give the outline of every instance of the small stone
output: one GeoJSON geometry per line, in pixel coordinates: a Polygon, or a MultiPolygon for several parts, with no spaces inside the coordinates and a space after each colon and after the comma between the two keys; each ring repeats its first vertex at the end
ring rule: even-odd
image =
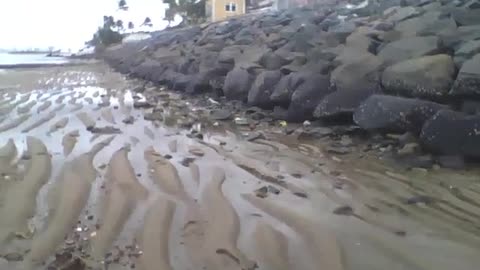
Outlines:
{"type": "Polygon", "coordinates": [[[293,178],[299,178],[297,179],[302,178],[302,174],[300,173],[292,173],[291,176],[295,177],[293,178]]]}
{"type": "Polygon", "coordinates": [[[354,214],[352,207],[348,206],[340,206],[333,210],[333,213],[337,215],[342,215],[349,216],[354,214]]]}
{"type": "Polygon", "coordinates": [[[347,154],[351,152],[351,148],[342,146],[337,146],[339,147],[333,146],[328,146],[326,149],[328,153],[330,153],[342,155],[347,154]]]}
{"type": "Polygon", "coordinates": [[[257,132],[252,132],[247,136],[246,140],[252,142],[250,141],[254,141],[258,139],[265,139],[265,135],[264,137],[263,133],[257,132]]]}
{"type": "Polygon", "coordinates": [[[167,154],[163,156],[165,157],[164,158],[168,159],[172,159],[172,156],[168,154],[167,154]]]}
{"type": "Polygon", "coordinates": [[[183,166],[187,167],[191,166],[189,165],[195,161],[195,158],[188,157],[186,158],[185,158],[180,162],[183,166]]]}
{"type": "Polygon", "coordinates": [[[303,192],[294,192],[293,194],[296,196],[303,198],[308,198],[307,194],[303,192]]]}
{"type": "Polygon", "coordinates": [[[394,231],[395,235],[399,236],[403,236],[401,237],[406,236],[406,232],[404,231],[395,231],[395,233],[394,231]]]}
{"type": "Polygon", "coordinates": [[[92,133],[97,134],[120,134],[122,133],[121,130],[112,126],[106,126],[104,127],[94,127],[88,128],[86,129],[92,133]]]}
{"type": "Polygon", "coordinates": [[[268,192],[269,192],[276,195],[280,194],[281,190],[280,192],[280,189],[279,189],[274,186],[270,185],[266,188],[268,188],[268,192]]]}
{"type": "Polygon", "coordinates": [[[268,195],[268,187],[266,186],[264,186],[254,191],[256,196],[260,198],[266,198],[268,195]]]}
{"type": "Polygon", "coordinates": [[[407,199],[406,199],[405,203],[410,205],[415,204],[423,203],[424,204],[430,204],[434,202],[434,199],[431,197],[424,195],[419,195],[411,197],[407,199]]]}
{"type": "Polygon", "coordinates": [[[127,117],[123,120],[122,121],[123,123],[128,124],[133,124],[135,119],[134,118],[134,117],[130,115],[130,116],[127,117]]]}
{"type": "Polygon", "coordinates": [[[22,261],[23,259],[23,255],[19,253],[9,253],[5,255],[4,258],[5,259],[8,261],[22,261]]]}

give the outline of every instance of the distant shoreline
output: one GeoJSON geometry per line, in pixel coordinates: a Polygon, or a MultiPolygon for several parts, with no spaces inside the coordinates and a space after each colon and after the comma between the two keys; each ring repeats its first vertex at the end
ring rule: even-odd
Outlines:
{"type": "Polygon", "coordinates": [[[0,69],[22,69],[41,68],[62,67],[80,65],[91,63],[91,62],[83,60],[79,60],[81,61],[73,61],[62,63],[36,63],[16,64],[3,64],[5,65],[0,64],[0,69]]]}
{"type": "Polygon", "coordinates": [[[9,54],[35,54],[46,55],[50,53],[51,52],[45,51],[12,51],[8,52],[5,53],[9,54]]]}

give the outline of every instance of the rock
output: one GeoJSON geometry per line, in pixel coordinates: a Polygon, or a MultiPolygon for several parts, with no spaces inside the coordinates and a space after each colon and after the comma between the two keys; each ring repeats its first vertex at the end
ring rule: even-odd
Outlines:
{"type": "Polygon", "coordinates": [[[418,195],[409,198],[405,200],[405,203],[410,205],[415,204],[423,203],[424,204],[430,204],[434,202],[434,200],[432,197],[425,195],[418,195]]]}
{"type": "Polygon", "coordinates": [[[410,18],[417,16],[421,14],[420,9],[411,6],[403,7],[396,6],[391,8],[386,9],[383,13],[384,16],[386,21],[390,22],[397,23],[410,18]]]}
{"type": "Polygon", "coordinates": [[[152,108],[156,106],[152,103],[148,101],[139,101],[135,100],[133,106],[135,109],[146,108],[152,108]]]}
{"type": "Polygon", "coordinates": [[[312,128],[306,129],[301,132],[298,137],[301,141],[301,139],[316,138],[322,138],[334,134],[334,130],[332,128],[326,127],[316,127],[312,128]]]}
{"type": "Polygon", "coordinates": [[[474,115],[470,116],[461,113],[449,110],[441,110],[428,120],[423,127],[420,136],[420,140],[424,147],[433,152],[445,155],[459,155],[476,158],[480,157],[480,115],[474,115]]]}
{"type": "Polygon", "coordinates": [[[399,37],[402,38],[430,35],[437,35],[441,33],[447,33],[456,30],[457,26],[455,21],[451,18],[444,16],[442,12],[438,11],[430,11],[432,12],[427,12],[421,16],[413,18],[403,21],[399,23],[395,26],[395,31],[400,33],[399,37]]]}
{"type": "Polygon", "coordinates": [[[328,76],[323,76],[319,74],[312,74],[311,76],[307,77],[303,83],[299,85],[292,95],[291,101],[288,109],[287,118],[290,121],[303,121],[312,118],[314,110],[323,98],[328,94],[332,92],[328,76]]]}
{"type": "Polygon", "coordinates": [[[351,152],[353,150],[349,147],[341,146],[328,146],[327,148],[326,146],[326,151],[329,153],[341,155],[347,154],[351,152]]]}
{"type": "Polygon", "coordinates": [[[439,34],[443,44],[447,48],[451,48],[456,49],[465,43],[472,40],[476,40],[480,39],[480,25],[472,25],[466,26],[459,27],[454,31],[439,34]]]}
{"type": "Polygon", "coordinates": [[[458,67],[461,67],[464,63],[465,62],[477,54],[480,53],[480,40],[472,40],[465,43],[461,44],[459,48],[455,51],[454,59],[455,63],[458,67]]]}
{"type": "Polygon", "coordinates": [[[250,124],[248,120],[249,119],[238,117],[237,116],[234,120],[234,123],[237,125],[241,126],[245,126],[250,124]]]}
{"type": "Polygon", "coordinates": [[[356,30],[356,26],[354,22],[346,22],[335,25],[334,25],[328,28],[328,32],[331,33],[335,34],[339,41],[343,43],[350,34],[356,30]]]}
{"type": "Polygon", "coordinates": [[[233,115],[231,110],[225,109],[215,109],[217,110],[212,110],[210,113],[210,118],[214,120],[227,120],[231,118],[232,116],[233,115]]]}
{"type": "Polygon", "coordinates": [[[266,68],[268,70],[276,70],[289,63],[289,61],[277,54],[273,52],[270,51],[261,56],[261,57],[259,61],[259,64],[266,68]]]}
{"type": "Polygon", "coordinates": [[[461,111],[466,114],[471,115],[480,114],[480,101],[470,100],[464,100],[462,105],[461,107],[461,111]]]}
{"type": "Polygon", "coordinates": [[[215,34],[218,35],[224,35],[235,31],[240,29],[243,26],[241,22],[234,19],[233,19],[226,21],[219,24],[215,29],[215,34]]]}
{"type": "Polygon", "coordinates": [[[183,165],[185,167],[189,168],[190,164],[194,162],[195,160],[195,158],[187,157],[185,158],[180,162],[182,166],[183,165]]]}
{"type": "Polygon", "coordinates": [[[480,54],[477,55],[463,64],[459,72],[451,90],[450,94],[454,95],[471,96],[480,96],[480,54]]]}
{"type": "Polygon", "coordinates": [[[234,100],[243,100],[242,101],[247,99],[249,90],[251,85],[253,81],[253,77],[245,69],[239,68],[235,68],[227,74],[223,90],[224,94],[228,100],[234,100]]]}
{"type": "Polygon", "coordinates": [[[122,132],[121,130],[112,126],[107,126],[103,127],[93,127],[86,129],[92,133],[97,134],[121,134],[122,132]]]}
{"type": "Polygon", "coordinates": [[[268,185],[267,188],[268,188],[268,192],[276,195],[280,194],[281,191],[279,191],[281,190],[272,185],[268,185]]]}
{"type": "Polygon", "coordinates": [[[480,10],[478,9],[477,9],[456,8],[454,9],[449,10],[451,15],[458,24],[462,26],[473,25],[479,25],[480,23],[480,10]]]}
{"type": "Polygon", "coordinates": [[[124,119],[122,121],[123,123],[128,124],[133,124],[135,119],[134,118],[134,117],[130,115],[131,116],[128,116],[124,119]]]}
{"type": "Polygon", "coordinates": [[[300,85],[304,82],[308,74],[304,72],[294,72],[282,77],[278,83],[270,96],[270,99],[274,104],[279,105],[284,107],[288,107],[293,93],[297,88],[300,85]]]}
{"type": "Polygon", "coordinates": [[[354,214],[352,207],[348,206],[342,206],[338,207],[333,210],[333,214],[337,215],[341,215],[350,216],[354,214]]]}
{"type": "Polygon", "coordinates": [[[456,155],[444,155],[436,157],[436,160],[441,167],[446,168],[458,170],[462,170],[466,168],[465,160],[462,156],[456,155]]]}
{"type": "Polygon", "coordinates": [[[399,160],[398,161],[409,169],[419,168],[426,169],[432,168],[433,164],[434,166],[434,161],[431,155],[426,155],[410,154],[411,155],[406,155],[400,156],[399,160]]]}
{"type": "Polygon", "coordinates": [[[386,63],[390,63],[391,64],[406,60],[413,58],[417,58],[422,56],[429,55],[437,54],[441,52],[440,41],[439,37],[433,36],[426,36],[424,37],[414,37],[406,38],[396,41],[389,43],[383,48],[382,48],[378,54],[378,56],[382,57],[386,63]]]}
{"type": "Polygon", "coordinates": [[[455,74],[455,66],[451,56],[444,54],[421,57],[403,61],[386,68],[382,75],[382,83],[386,92],[398,94],[405,96],[431,98],[437,98],[447,95],[453,83],[455,74]]]}
{"type": "Polygon", "coordinates": [[[423,123],[438,111],[445,108],[443,105],[429,101],[424,100],[382,95],[372,95],[358,107],[353,116],[354,122],[364,129],[371,130],[375,129],[388,131],[399,132],[409,131],[417,133],[422,129],[423,123]]]}
{"type": "MultiPolygon", "coordinates": [[[[354,89],[358,86],[358,81],[376,81],[378,76],[377,72],[380,67],[382,60],[378,57],[374,55],[367,52],[354,52],[356,56],[354,57],[348,57],[348,59],[341,60],[343,63],[332,71],[331,76],[331,83],[335,86],[338,91],[354,89]]],[[[337,59],[341,57],[339,56],[337,59]]]]}
{"type": "Polygon", "coordinates": [[[189,149],[189,153],[196,156],[201,157],[205,155],[204,151],[199,148],[194,147],[190,147],[189,149]]]}
{"type": "Polygon", "coordinates": [[[9,253],[3,256],[7,261],[12,261],[14,262],[23,261],[23,257],[24,258],[22,254],[15,252],[11,253],[9,253]]]}
{"type": "Polygon", "coordinates": [[[276,85],[280,80],[282,76],[281,72],[277,70],[278,71],[270,71],[266,70],[268,71],[264,71],[258,75],[250,90],[248,94],[248,105],[253,106],[257,106],[261,108],[269,109],[273,108],[274,104],[271,100],[270,97],[276,85]]]}
{"type": "Polygon", "coordinates": [[[313,115],[317,118],[337,118],[341,119],[347,117],[351,117],[353,113],[362,102],[366,99],[372,95],[380,92],[378,85],[371,83],[367,83],[357,82],[358,87],[342,90],[338,90],[325,96],[325,97],[319,104],[316,108],[313,115]]]}
{"type": "Polygon", "coordinates": [[[260,198],[266,198],[268,195],[268,187],[266,186],[264,186],[254,191],[255,195],[260,198]]]}
{"type": "Polygon", "coordinates": [[[418,151],[420,147],[418,143],[406,143],[402,148],[397,151],[397,154],[402,155],[410,155],[415,153],[418,151]]]}

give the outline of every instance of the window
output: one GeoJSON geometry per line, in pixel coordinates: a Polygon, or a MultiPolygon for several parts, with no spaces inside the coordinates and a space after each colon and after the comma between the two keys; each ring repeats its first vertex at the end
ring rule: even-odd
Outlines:
{"type": "Polygon", "coordinates": [[[236,10],[236,4],[234,3],[230,3],[225,5],[225,9],[226,11],[235,12],[236,10]]]}

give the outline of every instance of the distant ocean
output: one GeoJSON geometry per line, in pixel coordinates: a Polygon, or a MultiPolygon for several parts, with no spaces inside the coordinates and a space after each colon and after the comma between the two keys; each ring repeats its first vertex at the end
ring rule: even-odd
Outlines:
{"type": "Polygon", "coordinates": [[[16,54],[0,53],[0,68],[7,66],[26,65],[30,65],[53,64],[62,64],[68,62],[67,58],[59,57],[48,57],[42,54],[16,54]]]}

